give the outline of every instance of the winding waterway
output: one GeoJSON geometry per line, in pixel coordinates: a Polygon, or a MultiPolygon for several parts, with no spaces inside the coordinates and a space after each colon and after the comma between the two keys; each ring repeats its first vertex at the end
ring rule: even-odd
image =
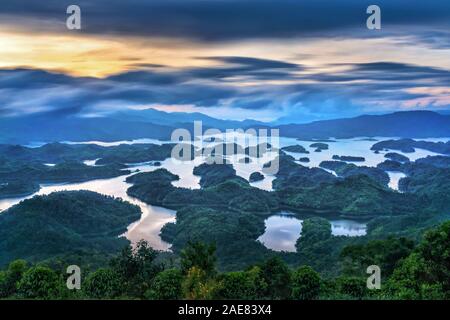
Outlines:
{"type": "MultiPolygon", "coordinates": [[[[130,185],[125,182],[127,175],[122,176],[110,179],[94,180],[82,183],[73,183],[53,185],[41,185],[40,191],[27,197],[0,200],[0,211],[5,210],[25,199],[37,195],[45,195],[56,191],[71,190],[88,190],[111,196],[121,198],[140,207],[142,211],[142,215],[140,219],[129,226],[125,235],[132,243],[145,238],[153,248],[161,250],[168,250],[170,245],[160,239],[160,231],[163,225],[169,222],[175,222],[175,211],[146,204],[134,198],[128,196],[126,192],[130,185]]],[[[383,152],[376,154],[369,149],[376,141],[359,138],[353,139],[337,140],[327,143],[330,149],[317,152],[309,146],[312,142],[280,137],[279,149],[285,146],[300,144],[310,151],[310,154],[289,153],[297,159],[301,157],[308,157],[310,162],[301,164],[310,167],[317,167],[321,161],[330,160],[334,154],[341,155],[361,156],[365,158],[364,162],[354,163],[358,165],[375,166],[385,160],[383,152]]],[[[266,220],[266,232],[258,239],[268,247],[275,250],[295,251],[295,243],[301,233],[301,220],[285,215],[281,216],[277,215],[266,220]]],[[[161,162],[161,166],[157,167],[151,163],[129,164],[128,170],[146,172],[164,168],[179,176],[180,180],[172,182],[174,186],[195,189],[200,188],[200,178],[192,173],[194,167],[199,165],[205,161],[204,157],[199,156],[193,160],[182,163],[171,158],[161,162]]],[[[262,172],[263,164],[276,157],[276,152],[269,152],[261,158],[255,160],[250,163],[241,163],[243,155],[227,157],[228,162],[232,163],[238,175],[248,179],[252,172],[262,172]]],[[[347,220],[331,220],[333,235],[358,236],[365,234],[365,225],[355,221],[347,220]]],[[[255,187],[270,191],[272,190],[273,175],[263,173],[265,178],[261,181],[250,183],[255,187]]],[[[151,139],[141,139],[136,141],[104,142],[92,141],[83,143],[93,143],[106,146],[118,145],[122,143],[163,143],[163,142],[151,139]]],[[[425,150],[418,149],[413,153],[404,154],[413,161],[417,159],[436,154],[425,150]]],[[[389,186],[394,189],[398,189],[398,181],[405,175],[395,172],[388,172],[391,179],[389,186]]],[[[95,159],[86,159],[84,163],[88,165],[95,165],[95,159]]],[[[40,145],[35,143],[34,148],[40,145]]]]}

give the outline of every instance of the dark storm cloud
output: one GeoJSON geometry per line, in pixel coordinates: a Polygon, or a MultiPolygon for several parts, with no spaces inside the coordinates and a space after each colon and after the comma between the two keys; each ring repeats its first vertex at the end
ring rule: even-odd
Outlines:
{"type": "Polygon", "coordinates": [[[96,106],[101,105],[114,107],[114,104],[119,104],[123,107],[129,105],[158,103],[159,104],[190,104],[200,106],[218,105],[221,99],[227,99],[237,95],[236,90],[230,87],[211,84],[182,83],[186,75],[181,75],[176,72],[164,74],[157,74],[153,72],[129,72],[102,79],[92,78],[78,78],[67,75],[31,69],[18,69],[14,70],[0,70],[0,113],[18,114],[43,111],[61,114],[80,114],[94,112],[96,106]]]}
{"type": "Polygon", "coordinates": [[[131,71],[107,77],[108,80],[132,83],[141,83],[164,85],[172,85],[194,80],[226,80],[227,78],[242,77],[252,78],[253,80],[286,79],[292,79],[296,77],[293,73],[305,69],[300,65],[282,61],[262,59],[246,57],[230,56],[232,57],[203,57],[198,59],[215,61],[219,64],[216,66],[188,68],[183,68],[183,70],[175,70],[161,67],[155,68],[149,68],[152,70],[141,70],[131,71]]]}
{"type": "Polygon", "coordinates": [[[179,69],[161,67],[140,71],[126,72],[104,78],[77,77],[33,69],[23,69],[0,70],[0,114],[21,114],[41,112],[51,112],[58,115],[105,113],[132,106],[157,104],[168,105],[190,105],[202,107],[226,107],[256,110],[271,108],[275,110],[286,108],[295,108],[323,114],[343,111],[357,113],[375,101],[395,101],[399,103],[409,100],[423,98],[433,98],[432,94],[416,93],[408,89],[419,87],[447,87],[450,82],[450,71],[430,67],[388,62],[345,64],[346,71],[323,73],[312,73],[301,66],[276,61],[237,57],[214,57],[219,66],[179,69]],[[270,72],[280,72],[282,76],[278,75],[275,79],[289,80],[289,84],[271,84],[264,81],[270,72]],[[240,78],[245,77],[255,79],[255,84],[242,86],[239,81],[233,81],[232,77],[240,78]]]}
{"type": "Polygon", "coordinates": [[[64,74],[52,73],[48,71],[24,68],[20,69],[10,69],[0,70],[0,88],[14,88],[18,89],[35,88],[40,88],[43,84],[44,86],[59,85],[75,85],[87,80],[89,78],[74,78],[64,74]]]}
{"type": "Polygon", "coordinates": [[[302,65],[275,60],[262,59],[247,57],[229,56],[231,57],[210,57],[202,58],[200,59],[216,61],[221,65],[213,67],[195,68],[188,69],[183,72],[184,76],[189,78],[206,79],[223,79],[237,77],[248,77],[256,80],[283,79],[292,78],[295,76],[291,73],[304,69],[302,65]]]}
{"type": "Polygon", "coordinates": [[[150,71],[139,70],[135,71],[131,71],[110,76],[106,79],[113,81],[135,83],[144,83],[151,84],[168,85],[178,83],[183,81],[183,77],[179,74],[169,73],[165,73],[150,71]]]}
{"type": "MultiPolygon", "coordinates": [[[[48,0],[44,1],[26,0],[1,0],[0,13],[13,18],[8,21],[24,18],[37,18],[32,23],[35,28],[47,28],[53,24],[45,23],[51,21],[61,21],[52,25],[55,30],[65,31],[65,10],[69,4],[78,4],[82,9],[84,28],[82,32],[95,33],[114,33],[128,35],[157,36],[196,39],[204,41],[216,41],[237,40],[253,38],[284,38],[298,36],[320,36],[333,34],[337,36],[352,35],[356,27],[366,36],[372,36],[365,27],[367,5],[376,4],[382,8],[382,15],[385,34],[389,32],[395,32],[404,25],[407,33],[409,27],[434,26],[448,28],[450,21],[450,2],[439,0],[418,1],[392,0],[348,0],[344,1],[328,0],[153,0],[93,0],[48,0]],[[348,29],[354,30],[347,34],[348,29]]],[[[428,38],[435,43],[439,43],[438,39],[442,37],[441,33],[428,30],[428,38]]]]}
{"type": "Polygon", "coordinates": [[[373,63],[368,63],[352,64],[355,70],[360,71],[382,71],[398,73],[405,73],[412,74],[410,73],[425,74],[435,74],[433,75],[439,74],[448,75],[448,71],[429,67],[425,66],[418,66],[409,64],[389,62],[371,62],[373,63]]]}
{"type": "Polygon", "coordinates": [[[225,100],[233,101],[237,105],[251,109],[267,106],[270,102],[258,99],[254,102],[254,96],[261,94],[256,90],[247,91],[237,89],[228,78],[237,77],[251,78],[256,81],[268,79],[293,78],[289,72],[301,70],[299,65],[279,61],[242,57],[206,57],[206,59],[217,61],[217,66],[178,69],[149,65],[150,70],[128,71],[101,79],[88,77],[78,77],[41,70],[24,68],[4,70],[0,70],[0,89],[3,94],[0,97],[0,109],[3,113],[16,114],[45,111],[60,115],[69,114],[80,114],[94,112],[97,106],[101,105],[106,109],[118,104],[123,106],[141,104],[169,104],[180,105],[187,104],[206,107],[211,106],[219,106],[225,100]]]}
{"type": "Polygon", "coordinates": [[[376,81],[380,89],[383,85],[388,89],[394,89],[392,82],[402,82],[401,88],[410,86],[415,87],[421,84],[429,86],[448,86],[450,83],[450,71],[431,67],[399,63],[387,62],[375,62],[373,63],[345,64],[339,64],[342,66],[348,66],[348,70],[331,74],[318,74],[310,76],[310,78],[321,82],[345,82],[361,80],[365,80],[376,81]],[[431,84],[429,80],[432,80],[431,84]]]}
{"type": "Polygon", "coordinates": [[[298,64],[290,63],[282,61],[265,59],[255,58],[250,57],[230,56],[224,57],[202,57],[198,59],[218,61],[224,63],[241,65],[245,66],[250,69],[296,69],[300,67],[298,64]]]}
{"type": "Polygon", "coordinates": [[[430,48],[435,49],[446,49],[450,48],[450,29],[447,24],[445,31],[441,30],[437,30],[427,31],[421,30],[415,31],[413,36],[405,36],[398,40],[401,42],[408,45],[416,45],[419,43],[430,48]]]}
{"type": "MultiPolygon", "coordinates": [[[[125,72],[103,78],[77,77],[28,68],[0,70],[0,116],[25,113],[50,112],[56,115],[88,114],[136,104],[162,104],[241,108],[254,110],[265,109],[299,108],[310,113],[336,114],[343,115],[343,111],[357,113],[374,101],[400,102],[413,99],[432,98],[432,94],[414,93],[408,89],[419,87],[450,87],[450,71],[430,67],[388,62],[379,62],[341,65],[346,70],[334,72],[317,72],[299,64],[248,57],[231,56],[201,57],[213,62],[212,66],[175,69],[153,64],[140,64],[138,59],[131,56],[122,58],[130,62],[129,66],[141,70],[125,72]],[[271,79],[290,84],[267,84],[271,79]],[[240,81],[250,81],[252,85],[240,85],[240,81]]],[[[240,41],[259,39],[290,39],[298,37],[347,37],[352,38],[393,36],[399,45],[404,43],[441,49],[450,48],[450,1],[436,0],[377,0],[165,0],[45,0],[0,0],[0,24],[27,29],[32,32],[47,31],[66,33],[65,19],[67,5],[76,4],[82,8],[83,29],[79,32],[86,34],[119,34],[124,36],[163,37],[207,42],[240,41]],[[375,3],[381,7],[383,28],[380,32],[366,30],[366,7],[375,3]]]]}

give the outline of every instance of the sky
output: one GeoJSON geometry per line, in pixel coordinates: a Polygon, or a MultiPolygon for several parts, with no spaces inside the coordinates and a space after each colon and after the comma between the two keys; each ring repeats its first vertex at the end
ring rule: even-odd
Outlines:
{"type": "Polygon", "coordinates": [[[250,118],[265,121],[298,122],[409,110],[431,110],[442,111],[450,109],[450,1],[358,0],[163,0],[40,0],[0,0],[0,117],[15,117],[33,114],[92,117],[105,115],[128,108],[135,109],[155,108],[166,111],[201,112],[219,118],[241,120],[250,118]],[[81,30],[69,30],[66,26],[66,8],[73,3],[81,7],[81,30]],[[366,8],[374,3],[381,8],[381,30],[368,30],[366,8]]]}

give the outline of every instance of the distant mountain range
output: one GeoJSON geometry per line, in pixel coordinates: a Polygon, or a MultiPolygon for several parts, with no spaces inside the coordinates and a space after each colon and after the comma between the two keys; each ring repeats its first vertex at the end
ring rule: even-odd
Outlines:
{"type": "Polygon", "coordinates": [[[32,142],[79,141],[101,140],[108,141],[129,140],[143,138],[151,138],[163,140],[168,140],[174,128],[182,128],[193,129],[193,121],[203,121],[203,129],[216,128],[221,130],[243,128],[278,128],[282,136],[304,139],[317,139],[363,137],[392,137],[413,138],[450,137],[450,115],[429,111],[411,111],[399,112],[383,115],[365,115],[352,118],[318,121],[305,124],[290,124],[277,126],[252,120],[238,121],[223,120],[214,118],[201,113],[185,113],[181,112],[171,113],[150,109],[144,110],[131,110],[118,112],[107,117],[93,117],[87,118],[44,115],[32,115],[24,117],[6,118],[0,118],[0,143],[15,144],[26,144],[32,142]]]}
{"type": "Polygon", "coordinates": [[[166,112],[150,108],[149,109],[139,110],[131,110],[121,111],[111,115],[110,117],[117,119],[126,119],[130,121],[148,122],[158,124],[162,124],[175,127],[181,127],[188,126],[195,121],[202,121],[204,127],[215,128],[222,130],[231,129],[244,128],[264,125],[265,123],[254,120],[245,120],[241,121],[225,120],[214,118],[199,112],[190,113],[184,112],[166,112]]]}
{"type": "Polygon", "coordinates": [[[174,128],[166,125],[125,119],[103,118],[56,117],[36,116],[29,116],[21,118],[0,118],[0,143],[13,144],[27,144],[33,142],[86,141],[107,141],[130,140],[142,138],[151,138],[164,140],[168,140],[174,128]]]}
{"type": "Polygon", "coordinates": [[[287,137],[303,138],[307,139],[314,138],[340,138],[363,137],[376,137],[374,136],[384,137],[421,138],[442,137],[450,137],[450,115],[444,115],[436,112],[428,111],[405,111],[382,115],[364,115],[352,118],[317,121],[305,124],[290,124],[277,126],[280,130],[280,134],[287,137]]]}

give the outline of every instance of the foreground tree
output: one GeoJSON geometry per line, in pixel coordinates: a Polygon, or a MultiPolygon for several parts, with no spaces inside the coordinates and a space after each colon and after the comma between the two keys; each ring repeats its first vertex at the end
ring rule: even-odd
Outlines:
{"type": "Polygon", "coordinates": [[[345,247],[341,252],[341,259],[343,263],[343,268],[342,273],[345,275],[351,275],[366,276],[366,268],[371,265],[379,265],[382,271],[382,277],[386,278],[390,276],[394,270],[404,258],[408,257],[414,247],[414,241],[404,238],[396,238],[391,237],[381,240],[372,240],[365,244],[351,245],[345,247]]]}
{"type": "Polygon", "coordinates": [[[254,267],[249,270],[225,273],[219,277],[220,285],[217,296],[218,299],[236,299],[251,300],[262,299],[267,288],[267,284],[263,278],[261,270],[259,267],[254,267]]]}
{"type": "Polygon", "coordinates": [[[213,244],[205,244],[201,242],[188,242],[187,247],[181,251],[181,270],[183,274],[187,274],[193,267],[200,269],[209,277],[215,275],[216,271],[216,246],[213,244]]]}
{"type": "Polygon", "coordinates": [[[38,265],[29,269],[24,273],[22,278],[18,284],[18,295],[25,298],[30,299],[56,299],[61,296],[61,292],[63,281],[56,272],[51,269],[47,267],[38,265]]]}
{"type": "Polygon", "coordinates": [[[292,274],[292,298],[299,300],[309,300],[318,299],[320,291],[321,281],[319,274],[312,269],[311,267],[307,266],[302,266],[292,274]]]}
{"type": "Polygon", "coordinates": [[[286,299],[290,298],[291,294],[291,274],[289,269],[287,265],[278,257],[271,258],[261,265],[262,276],[267,285],[265,296],[270,299],[286,299]]]}
{"type": "Polygon", "coordinates": [[[84,285],[83,286],[83,290],[86,296],[90,298],[101,299],[112,299],[118,297],[121,293],[121,283],[120,278],[117,273],[110,269],[98,269],[87,277],[84,285]]]}
{"type": "Polygon", "coordinates": [[[338,298],[351,299],[362,299],[368,294],[368,290],[366,286],[366,281],[364,278],[354,277],[348,277],[344,276],[336,279],[337,295],[338,298]]]}
{"type": "Polygon", "coordinates": [[[145,294],[146,299],[158,300],[174,300],[182,298],[182,283],[183,277],[181,271],[177,269],[169,269],[161,272],[155,277],[151,285],[151,287],[145,294]]]}
{"type": "Polygon", "coordinates": [[[22,276],[26,271],[28,267],[26,261],[22,260],[18,260],[11,262],[7,270],[0,272],[0,298],[10,297],[16,294],[17,290],[17,285],[22,276]]]}
{"type": "Polygon", "coordinates": [[[182,290],[184,298],[190,300],[207,300],[215,298],[219,287],[219,283],[215,279],[208,276],[206,272],[199,268],[194,265],[188,272],[182,284],[182,290]]]}
{"type": "Polygon", "coordinates": [[[159,253],[152,248],[151,248],[145,240],[140,240],[134,249],[130,246],[124,248],[120,254],[111,261],[112,270],[119,276],[123,289],[125,295],[143,298],[145,297],[145,293],[150,287],[150,285],[156,275],[164,269],[162,264],[156,262],[155,260],[159,253]]]}
{"type": "Polygon", "coordinates": [[[388,283],[388,293],[395,298],[402,299],[450,299],[450,221],[443,224],[434,230],[428,231],[424,236],[423,240],[411,255],[403,261],[399,268],[394,271],[393,275],[388,283]]]}

